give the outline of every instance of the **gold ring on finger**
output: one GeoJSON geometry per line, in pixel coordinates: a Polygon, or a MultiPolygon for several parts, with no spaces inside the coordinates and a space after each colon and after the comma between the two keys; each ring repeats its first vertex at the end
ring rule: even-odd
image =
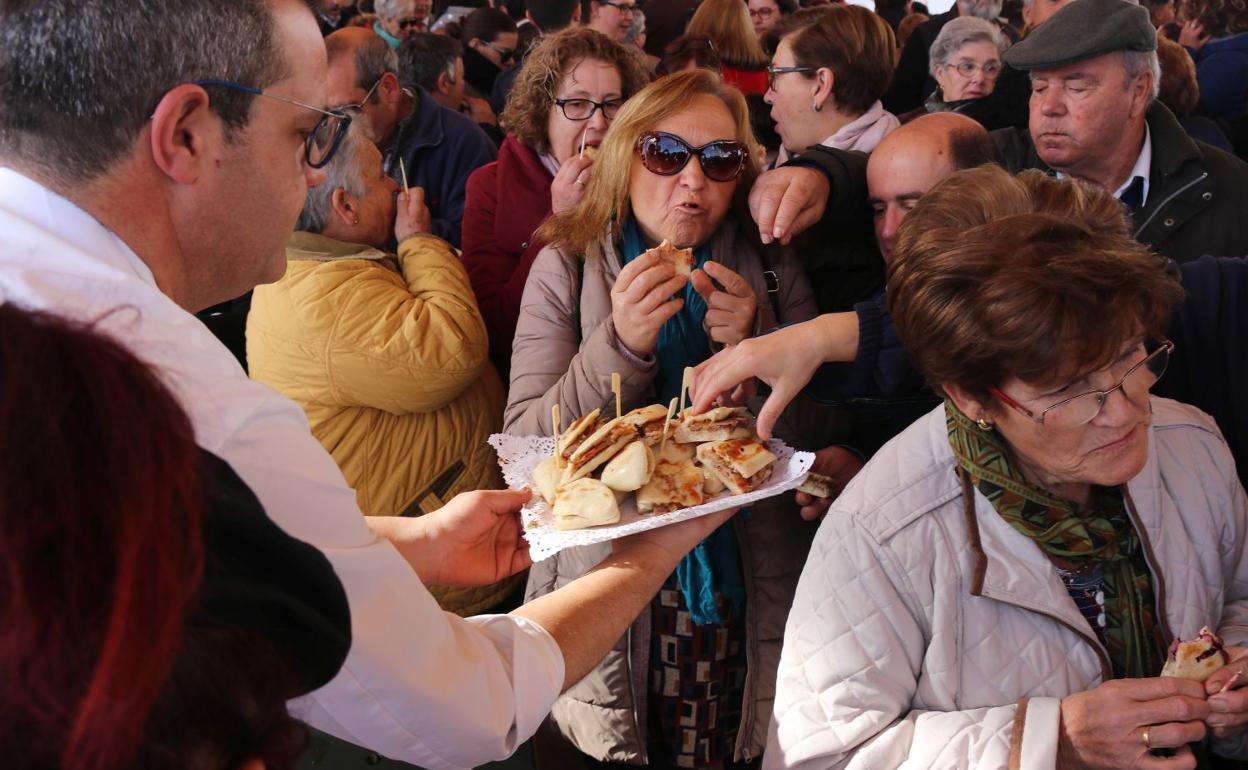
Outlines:
{"type": "Polygon", "coordinates": [[[1151,730],[1151,726],[1147,726],[1143,728],[1142,736],[1142,740],[1146,750],[1151,750],[1150,734],[1151,730]]]}

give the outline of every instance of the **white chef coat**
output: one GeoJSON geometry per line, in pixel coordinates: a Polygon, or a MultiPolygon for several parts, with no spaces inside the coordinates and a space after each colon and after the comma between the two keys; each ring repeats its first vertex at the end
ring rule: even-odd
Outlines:
{"type": "Polygon", "coordinates": [[[286,532],[319,548],[335,567],[350,603],[353,640],[343,669],[329,684],[292,704],[292,712],[314,726],[390,757],[432,769],[467,768],[509,755],[536,730],[561,691],[565,665],[558,644],[538,623],[504,614],[464,620],[442,610],[391,543],[372,534],[339,468],[310,432],[304,413],[295,403],[248,377],[233,356],[198,320],[160,292],[148,267],[124,242],[81,208],[11,169],[0,169],[0,300],[94,322],[161,373],[192,420],[199,445],[225,459],[256,494],[271,518],[286,532]]]}

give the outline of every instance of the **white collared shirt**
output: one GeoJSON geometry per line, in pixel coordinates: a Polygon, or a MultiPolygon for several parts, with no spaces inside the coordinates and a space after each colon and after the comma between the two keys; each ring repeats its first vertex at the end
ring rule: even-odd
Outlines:
{"type": "MultiPolygon", "coordinates": [[[[1120,199],[1133,182],[1135,178],[1140,177],[1143,181],[1143,187],[1141,201],[1141,207],[1147,202],[1149,193],[1152,149],[1150,128],[1145,123],[1145,132],[1143,144],[1135,163],[1125,181],[1113,194],[1115,198],[1120,199]]],[[[1068,179],[1069,175],[1061,171],[1055,170],[1055,174],[1058,179],[1068,179]]]]}
{"type": "Polygon", "coordinates": [[[564,674],[563,654],[549,633],[532,621],[503,614],[465,620],[443,611],[390,542],[373,535],[338,467],[310,432],[304,413],[295,403],[247,377],[233,356],[198,320],[160,292],[148,267],[124,242],[82,209],[11,169],[0,169],[0,300],[97,322],[96,328],[115,337],[160,373],[190,416],[199,445],[225,459],[257,495],[271,518],[288,533],[315,546],[332,562],[350,603],[353,641],[343,669],[328,685],[292,703],[292,713],[314,726],[390,757],[432,769],[467,768],[508,755],[535,731],[560,693],[564,674]]]}

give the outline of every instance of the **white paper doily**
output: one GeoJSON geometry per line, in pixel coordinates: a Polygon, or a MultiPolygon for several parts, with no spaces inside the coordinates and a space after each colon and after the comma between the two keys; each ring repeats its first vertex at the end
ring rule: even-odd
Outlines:
{"type": "Polygon", "coordinates": [[[531,556],[534,561],[541,561],[568,547],[606,542],[631,534],[671,524],[737,506],[747,505],[794,489],[804,480],[814,460],[813,453],[796,451],[775,438],[768,442],[769,448],[778,458],[770,480],[757,490],[741,495],[731,495],[724,493],[700,505],[663,514],[640,515],[637,511],[634,495],[629,495],[620,507],[621,519],[617,524],[565,531],[555,529],[552,509],[536,492],[536,485],[532,480],[532,472],[541,461],[552,454],[554,443],[551,437],[518,437],[495,433],[487,441],[496,450],[505,481],[511,489],[529,488],[535,491],[532,501],[521,510],[525,536],[529,543],[531,556]]]}

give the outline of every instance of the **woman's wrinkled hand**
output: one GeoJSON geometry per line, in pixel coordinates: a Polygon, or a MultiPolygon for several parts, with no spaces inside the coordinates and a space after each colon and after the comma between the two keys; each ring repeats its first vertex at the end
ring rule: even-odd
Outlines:
{"type": "Polygon", "coordinates": [[[1248,726],[1248,647],[1227,646],[1225,649],[1230,659],[1229,663],[1211,674],[1205,684],[1210,712],[1204,723],[1216,738],[1231,738],[1242,734],[1248,726]]]}
{"type": "Polygon", "coordinates": [[[394,230],[396,241],[400,243],[413,235],[432,232],[432,218],[429,210],[425,203],[425,195],[423,189],[419,187],[413,187],[406,191],[399,191],[396,198],[396,213],[394,230]]]}
{"type": "Polygon", "coordinates": [[[570,210],[576,206],[584,196],[585,188],[591,178],[593,162],[591,158],[574,156],[563,162],[551,185],[552,213],[557,214],[570,210]]]}
{"type": "Polygon", "coordinates": [[[673,265],[653,251],[647,251],[625,266],[618,276],[611,291],[612,317],[617,337],[634,355],[647,356],[654,352],[661,326],[683,307],[683,298],[672,299],[672,295],[684,287],[688,279],[675,271],[673,265]]]}
{"type": "Polygon", "coordinates": [[[1092,689],[1062,698],[1057,768],[1143,768],[1147,770],[1177,770],[1197,767],[1188,744],[1202,740],[1206,733],[1205,721],[1211,713],[1203,685],[1194,681],[1171,677],[1110,680],[1092,689]],[[1171,757],[1152,753],[1155,749],[1170,749],[1171,757]]]}
{"type": "Polygon", "coordinates": [[[712,261],[707,261],[703,268],[692,271],[691,278],[694,289],[705,300],[708,309],[705,319],[706,328],[712,341],[725,345],[735,345],[750,337],[754,331],[757,307],[756,295],[747,281],[731,269],[712,261]],[[722,286],[722,290],[716,287],[712,278],[722,286]]]}

